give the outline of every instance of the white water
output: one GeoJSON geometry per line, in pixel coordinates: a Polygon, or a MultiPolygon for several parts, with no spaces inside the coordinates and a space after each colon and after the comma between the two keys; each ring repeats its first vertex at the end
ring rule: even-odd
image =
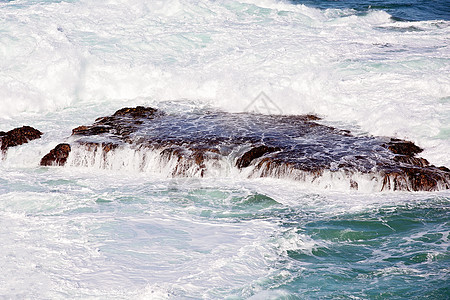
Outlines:
{"type": "MultiPolygon", "coordinates": [[[[81,167],[74,162],[64,168],[37,166],[42,157],[71,134],[71,130],[125,106],[147,105],[178,113],[210,107],[231,111],[243,111],[262,91],[286,114],[316,113],[335,126],[352,129],[358,134],[388,135],[411,140],[425,149],[424,156],[434,164],[450,166],[450,73],[449,22],[394,23],[385,12],[375,11],[360,16],[349,10],[320,10],[273,1],[191,0],[146,1],[142,0],[52,1],[20,0],[0,3],[0,130],[6,131],[24,125],[30,125],[44,132],[43,138],[9,150],[0,163],[0,297],[11,298],[171,299],[184,298],[281,298],[290,294],[280,287],[301,277],[309,262],[296,262],[288,257],[288,250],[310,255],[314,249],[330,247],[334,244],[302,233],[303,220],[376,211],[381,207],[413,206],[417,202],[439,202],[448,205],[449,192],[359,194],[351,192],[329,192],[322,189],[337,183],[325,179],[315,187],[274,179],[252,179],[225,172],[203,179],[166,178],[158,174],[139,171],[141,165],[125,154],[112,158],[116,167],[113,171],[96,167],[81,167]],[[260,209],[244,203],[246,198],[257,194],[273,198],[260,209]],[[277,213],[278,207],[295,216],[284,221],[277,213]]],[[[433,275],[405,267],[382,268],[387,258],[397,257],[397,247],[370,258],[380,264],[379,273],[414,272],[425,277],[433,275]]],[[[448,230],[435,245],[436,255],[448,253],[448,230]]],[[[340,265],[326,270],[338,274],[340,265]]]]}
{"type": "MultiPolygon", "coordinates": [[[[271,209],[292,210],[297,218],[306,220],[315,216],[330,217],[342,214],[375,211],[381,207],[393,205],[413,205],[415,201],[430,197],[448,197],[448,192],[412,194],[408,193],[363,195],[322,192],[318,195],[311,190],[269,179],[247,180],[227,178],[219,179],[163,179],[154,176],[78,168],[46,168],[25,170],[2,168],[2,179],[9,183],[0,185],[0,240],[0,280],[4,283],[0,287],[0,295],[13,298],[62,298],[157,299],[190,297],[207,299],[229,297],[245,298],[262,293],[260,297],[275,299],[283,290],[267,291],[302,276],[303,264],[286,265],[289,251],[298,251],[307,255],[319,247],[332,247],[334,243],[313,239],[294,228],[282,226],[283,221],[271,213],[271,209]],[[265,209],[244,206],[246,197],[256,194],[266,195],[274,199],[265,209]]],[[[448,241],[441,246],[439,253],[445,253],[448,241]]]]}
{"type": "MultiPolygon", "coordinates": [[[[263,165],[259,170],[254,164],[241,170],[236,167],[236,159],[233,155],[223,156],[218,159],[204,159],[204,170],[191,158],[180,158],[176,155],[168,157],[161,154],[165,149],[149,149],[145,148],[135,149],[128,147],[121,147],[107,152],[103,151],[101,146],[95,149],[88,149],[84,146],[74,145],[66,164],[66,168],[91,168],[94,172],[100,169],[115,172],[139,174],[144,177],[149,176],[172,178],[200,178],[245,180],[249,178],[258,178],[262,177],[279,178],[286,180],[279,183],[299,185],[303,187],[307,187],[311,190],[318,190],[347,191],[351,190],[351,182],[355,182],[358,186],[357,190],[366,193],[379,192],[383,190],[384,174],[350,174],[344,171],[333,172],[325,171],[320,176],[309,172],[289,168],[278,167],[274,169],[267,168],[263,165]]],[[[437,190],[444,190],[439,185],[437,190]]]]}
{"type": "MultiPolygon", "coordinates": [[[[103,105],[99,115],[105,115],[131,102],[139,104],[151,103],[157,106],[160,101],[187,99],[229,111],[243,111],[260,92],[264,92],[286,114],[316,113],[328,120],[350,127],[357,126],[363,132],[409,139],[426,149],[424,156],[436,164],[450,165],[450,161],[446,153],[449,148],[450,51],[448,43],[450,27],[448,22],[429,21],[409,23],[393,22],[387,13],[375,10],[366,15],[356,15],[350,10],[319,10],[299,5],[270,1],[199,1],[187,0],[147,2],[142,0],[128,1],[82,1],[30,4],[26,0],[0,3],[0,100],[0,117],[21,119],[30,114],[45,114],[77,107],[86,118],[82,123],[91,122],[82,106],[103,105]]],[[[8,120],[0,123],[0,130],[10,130],[8,120]]],[[[65,119],[63,112],[58,117],[65,119]]]]}

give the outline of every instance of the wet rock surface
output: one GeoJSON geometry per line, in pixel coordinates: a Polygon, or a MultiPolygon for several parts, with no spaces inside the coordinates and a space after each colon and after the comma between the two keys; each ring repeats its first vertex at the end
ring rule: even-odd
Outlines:
{"type": "Polygon", "coordinates": [[[63,166],[66,162],[68,157],[71,150],[71,146],[68,144],[63,143],[65,144],[60,144],[58,145],[42,158],[40,164],[42,166],[63,166]]]}
{"type": "Polygon", "coordinates": [[[21,145],[27,143],[32,140],[40,138],[43,133],[38,130],[29,126],[18,127],[7,132],[0,131],[0,149],[3,153],[10,147],[21,145]]]}
{"type": "MultiPolygon", "coordinates": [[[[143,149],[156,151],[162,160],[176,162],[172,172],[172,176],[188,176],[193,173],[202,176],[208,172],[208,162],[227,160],[229,165],[242,171],[247,170],[250,177],[273,177],[303,180],[307,177],[314,180],[326,174],[344,174],[350,189],[358,189],[357,175],[366,175],[380,178],[380,190],[396,190],[427,191],[450,188],[450,173],[448,168],[431,166],[425,159],[415,156],[423,150],[409,141],[379,137],[355,136],[346,131],[323,125],[317,122],[320,118],[312,115],[296,116],[241,114],[234,114],[222,112],[192,112],[180,114],[170,114],[151,108],[138,106],[134,108],[124,108],[109,116],[97,119],[92,125],[78,127],[73,130],[70,144],[84,147],[87,151],[107,153],[121,147],[128,147],[140,152],[143,149]]],[[[64,157],[67,153],[61,154],[55,148],[52,157],[64,157]]],[[[62,166],[66,161],[62,158],[51,163],[62,166]]],[[[40,163],[46,165],[47,159],[40,163]]]]}
{"type": "Polygon", "coordinates": [[[401,155],[412,157],[417,154],[423,151],[424,150],[417,146],[413,143],[409,141],[407,141],[391,138],[389,142],[385,143],[383,146],[389,149],[392,153],[396,154],[401,155]]]}
{"type": "Polygon", "coordinates": [[[247,167],[251,164],[251,162],[258,158],[259,158],[267,153],[273,153],[271,152],[281,151],[281,148],[275,147],[270,147],[263,145],[262,146],[258,146],[253,148],[245,153],[236,161],[236,165],[238,168],[242,168],[247,167]]]}

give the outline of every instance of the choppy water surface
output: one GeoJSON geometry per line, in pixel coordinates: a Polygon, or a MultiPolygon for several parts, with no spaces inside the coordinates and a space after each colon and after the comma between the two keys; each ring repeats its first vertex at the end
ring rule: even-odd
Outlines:
{"type": "Polygon", "coordinates": [[[287,180],[238,178],[225,173],[205,178],[169,178],[168,174],[156,174],[125,166],[112,171],[93,167],[39,167],[39,160],[80,125],[86,125],[125,106],[146,105],[180,115],[204,110],[245,111],[263,91],[272,104],[259,106],[271,113],[299,114],[314,113],[324,118],[324,124],[353,131],[357,135],[379,135],[411,140],[426,150],[423,155],[433,164],[450,166],[448,151],[450,147],[450,77],[449,23],[443,1],[428,1],[427,10],[422,10],[423,2],[381,1],[346,6],[342,2],[233,1],[181,0],[155,1],[58,1],[18,0],[0,2],[0,131],[28,124],[44,132],[43,138],[9,150],[0,162],[0,298],[203,299],[449,299],[450,192],[414,193],[329,192],[287,180]]]}
{"type": "Polygon", "coordinates": [[[23,172],[1,170],[8,175],[8,190],[1,190],[2,281],[7,283],[0,290],[3,296],[21,297],[103,297],[114,298],[163,296],[169,298],[247,298],[253,296],[264,298],[380,298],[424,298],[439,299],[448,294],[449,240],[449,196],[440,194],[397,194],[365,195],[312,193],[281,182],[264,180],[237,182],[230,178],[219,180],[180,179],[167,180],[124,174],[89,173],[64,169],[41,169],[23,172]]]}
{"type": "Polygon", "coordinates": [[[345,1],[325,0],[293,0],[290,2],[306,5],[323,9],[346,9],[358,11],[359,13],[364,14],[371,10],[382,10],[387,12],[398,20],[409,21],[443,20],[450,20],[450,7],[447,1],[435,1],[417,0],[413,1],[403,0],[375,0],[359,1],[349,0],[345,1]]]}

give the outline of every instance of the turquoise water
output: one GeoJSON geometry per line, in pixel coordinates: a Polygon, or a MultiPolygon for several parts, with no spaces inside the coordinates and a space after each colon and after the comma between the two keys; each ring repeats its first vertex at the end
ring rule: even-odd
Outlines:
{"type": "Polygon", "coordinates": [[[356,135],[389,136],[411,140],[426,150],[423,154],[432,164],[449,166],[450,64],[448,1],[298,1],[172,0],[151,2],[143,0],[55,1],[17,0],[0,2],[0,131],[30,124],[45,133],[41,139],[8,150],[0,160],[0,298],[17,299],[450,299],[450,192],[421,193],[381,193],[329,190],[325,178],[321,188],[290,180],[250,179],[242,174],[218,173],[206,178],[174,178],[163,168],[143,171],[140,165],[125,164],[134,157],[125,151],[109,157],[121,167],[110,169],[94,166],[39,167],[39,160],[59,143],[67,140],[75,126],[86,125],[125,106],[148,105],[177,115],[208,110],[243,112],[262,91],[285,114],[317,113],[326,125],[354,131],[356,135]]]}
{"type": "Polygon", "coordinates": [[[449,299],[449,278],[450,198],[447,193],[428,194],[392,193],[378,195],[313,192],[289,185],[287,181],[261,180],[236,181],[230,178],[219,179],[162,179],[136,174],[112,174],[82,170],[52,169],[43,168],[29,171],[1,170],[9,178],[1,181],[0,209],[2,217],[1,276],[5,284],[0,289],[0,293],[5,297],[72,298],[213,299],[221,298],[232,299],[382,299],[449,299]]]}
{"type": "Polygon", "coordinates": [[[328,0],[292,0],[291,3],[302,4],[323,9],[352,9],[364,13],[370,10],[382,10],[387,12],[398,20],[409,21],[440,20],[450,20],[450,3],[447,1],[440,1],[416,0],[412,1],[404,0],[369,0],[365,1],[349,0],[342,1],[328,0]]]}
{"type": "Polygon", "coordinates": [[[288,251],[288,257],[300,265],[306,263],[310,264],[301,272],[302,276],[287,286],[290,291],[296,292],[307,298],[315,298],[344,299],[357,296],[363,299],[445,299],[449,297],[448,270],[450,259],[448,251],[448,200],[437,197],[403,205],[386,206],[360,213],[343,214],[326,218],[318,218],[304,222],[302,226],[298,226],[298,231],[302,232],[317,241],[321,241],[325,246],[314,249],[310,254],[305,254],[300,251],[288,251]]]}

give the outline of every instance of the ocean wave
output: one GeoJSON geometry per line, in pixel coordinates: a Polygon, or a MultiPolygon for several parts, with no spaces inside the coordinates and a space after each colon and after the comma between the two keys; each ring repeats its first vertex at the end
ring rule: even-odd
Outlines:
{"type": "Polygon", "coordinates": [[[140,0],[131,1],[110,0],[106,1],[33,2],[17,1],[3,3],[0,7],[0,51],[3,56],[0,74],[0,118],[10,118],[33,114],[43,114],[86,105],[102,105],[106,107],[118,102],[156,102],[184,99],[192,100],[228,111],[243,111],[262,91],[285,113],[293,114],[316,113],[331,121],[347,122],[375,135],[389,135],[412,140],[428,150],[427,157],[439,163],[449,164],[442,151],[450,143],[440,134],[446,127],[449,106],[441,101],[450,94],[448,76],[449,56],[446,38],[450,29],[446,22],[395,22],[387,12],[373,10],[363,15],[348,9],[323,10],[279,1],[204,1],[182,0],[148,2],[140,0]],[[411,26],[421,30],[405,30],[411,26]]]}

